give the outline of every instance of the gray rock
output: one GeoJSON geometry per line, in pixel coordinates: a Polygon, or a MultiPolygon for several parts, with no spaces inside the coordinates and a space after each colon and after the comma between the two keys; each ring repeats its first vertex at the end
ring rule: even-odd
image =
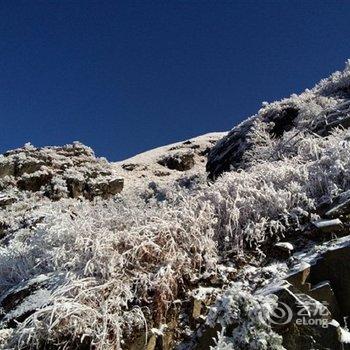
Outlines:
{"type": "Polygon", "coordinates": [[[285,324],[275,324],[274,329],[283,336],[283,346],[288,350],[315,349],[324,350],[328,349],[337,350],[343,350],[343,345],[339,340],[337,331],[335,328],[328,325],[332,318],[331,314],[325,306],[315,299],[306,294],[298,294],[290,293],[283,289],[279,294],[280,307],[292,311],[292,318],[290,322],[285,324]]]}
{"type": "Polygon", "coordinates": [[[341,220],[337,218],[338,219],[325,220],[323,219],[312,222],[311,225],[318,231],[316,232],[324,233],[328,233],[335,234],[340,233],[345,229],[341,220]]]}
{"type": "Polygon", "coordinates": [[[40,170],[45,164],[44,162],[40,160],[32,159],[33,160],[24,161],[19,165],[16,168],[16,176],[20,176],[24,174],[29,174],[34,173],[40,170]]]}
{"type": "Polygon", "coordinates": [[[184,171],[189,170],[195,165],[194,154],[193,152],[186,152],[182,153],[178,152],[180,153],[171,154],[166,156],[158,161],[159,164],[172,170],[184,171]]]}
{"type": "Polygon", "coordinates": [[[279,249],[284,251],[291,252],[295,249],[294,248],[292,244],[288,242],[279,242],[275,244],[275,247],[279,249]]]}
{"type": "Polygon", "coordinates": [[[271,256],[273,256],[275,258],[284,260],[289,258],[293,252],[294,248],[294,247],[291,243],[287,242],[278,242],[272,247],[271,252],[272,253],[271,256]]]}
{"type": "Polygon", "coordinates": [[[6,232],[8,228],[8,224],[4,221],[0,221],[0,239],[2,239],[6,234],[6,232]]]}
{"type": "Polygon", "coordinates": [[[66,178],[67,188],[69,192],[69,196],[72,198],[78,198],[84,194],[84,189],[85,185],[84,181],[78,178],[77,178],[72,177],[72,178],[66,178]]]}
{"type": "MultiPolygon", "coordinates": [[[[334,106],[323,111],[307,124],[303,121],[298,119],[300,105],[296,106],[292,98],[284,100],[271,106],[266,110],[264,108],[257,114],[248,119],[232,129],[227,136],[222,139],[210,150],[208,155],[207,170],[210,179],[215,179],[223,173],[245,167],[243,156],[247,150],[251,149],[252,144],[249,135],[251,132],[255,121],[261,121],[272,126],[269,131],[273,138],[278,138],[282,136],[284,132],[300,127],[305,130],[323,136],[327,136],[335,127],[350,128],[350,108],[349,95],[347,99],[339,98],[338,103],[334,106]]],[[[343,93],[338,90],[337,95],[342,97],[343,93]]],[[[308,109],[308,100],[304,109],[308,109]]]]}
{"type": "Polygon", "coordinates": [[[336,127],[350,128],[350,103],[347,99],[346,101],[340,103],[333,108],[326,110],[318,116],[312,125],[312,131],[322,136],[326,136],[336,127]]]}
{"type": "MultiPolygon", "coordinates": [[[[45,275],[40,275],[30,280],[22,282],[17,286],[9,290],[5,293],[3,293],[0,299],[0,306],[4,312],[4,313],[0,319],[2,323],[6,323],[10,326],[14,326],[18,322],[22,321],[32,313],[35,311],[34,298],[35,300],[34,293],[45,287],[49,281],[49,277],[45,275]],[[26,304],[24,304],[27,298],[31,299],[26,308],[26,304]]],[[[40,300],[40,302],[46,302],[46,300],[40,300]]]]}
{"type": "Polygon", "coordinates": [[[101,196],[106,198],[117,194],[121,192],[123,188],[124,184],[124,179],[120,177],[116,177],[112,178],[108,177],[106,178],[100,178],[92,181],[87,184],[87,189],[86,194],[85,194],[87,198],[92,198],[96,196],[101,196]]]}
{"type": "Polygon", "coordinates": [[[139,164],[129,163],[124,163],[126,164],[122,164],[122,168],[125,170],[130,171],[136,170],[135,169],[140,167],[140,165],[139,164]]]}

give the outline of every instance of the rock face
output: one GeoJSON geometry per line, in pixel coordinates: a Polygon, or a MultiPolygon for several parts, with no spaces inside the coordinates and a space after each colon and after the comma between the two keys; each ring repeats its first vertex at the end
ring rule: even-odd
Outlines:
{"type": "Polygon", "coordinates": [[[279,302],[286,304],[293,313],[293,318],[285,325],[277,327],[277,331],[283,335],[285,349],[289,350],[310,349],[316,346],[317,349],[328,349],[341,350],[350,349],[350,344],[342,343],[339,334],[341,330],[340,326],[350,312],[349,296],[350,290],[350,266],[349,262],[350,252],[349,238],[345,237],[332,244],[326,243],[319,251],[295,255],[297,259],[301,258],[304,263],[297,266],[290,274],[286,280],[289,286],[279,290],[275,293],[279,296],[279,302]],[[309,314],[302,312],[305,304],[308,308],[309,314]],[[330,322],[334,319],[338,322],[330,322]]]}
{"type": "Polygon", "coordinates": [[[348,72],[348,67],[343,73],[337,72],[328,78],[323,80],[311,90],[307,90],[299,96],[294,95],[279,102],[275,102],[270,104],[264,103],[262,107],[257,114],[246,120],[234,128],[210,150],[208,157],[207,170],[211,179],[215,179],[223,173],[232,170],[236,170],[240,168],[245,168],[246,164],[244,157],[245,153],[251,149],[254,142],[252,140],[256,126],[262,123],[268,130],[271,136],[276,140],[281,139],[285,133],[292,132],[291,139],[299,132],[307,132],[319,135],[323,137],[329,135],[336,127],[346,128],[350,128],[350,119],[349,114],[350,110],[348,72]]]}
{"type": "Polygon", "coordinates": [[[284,132],[288,131],[295,127],[297,117],[299,112],[297,107],[292,103],[285,103],[287,104],[277,106],[273,109],[266,111],[252,117],[231,130],[228,135],[217,143],[210,151],[208,155],[207,169],[210,178],[214,179],[224,172],[240,168],[243,164],[243,156],[246,151],[250,149],[251,143],[249,139],[249,135],[253,128],[256,121],[260,119],[263,123],[271,125],[270,132],[274,137],[278,138],[282,136],[284,132]]]}
{"type": "MultiPolygon", "coordinates": [[[[97,159],[90,148],[89,148],[77,142],[71,145],[67,145],[62,147],[52,147],[36,148],[30,145],[15,150],[9,151],[0,157],[0,189],[12,187],[23,191],[40,192],[44,195],[52,199],[58,199],[64,197],[77,198],[81,196],[90,199],[99,196],[106,198],[121,192],[123,188],[123,178],[119,177],[111,165],[104,159],[97,159]]],[[[0,197],[0,206],[8,205],[13,199],[5,197],[0,197]]]]}

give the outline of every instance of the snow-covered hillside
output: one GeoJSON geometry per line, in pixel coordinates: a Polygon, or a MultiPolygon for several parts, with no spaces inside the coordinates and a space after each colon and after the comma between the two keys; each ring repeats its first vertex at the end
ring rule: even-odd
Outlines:
{"type": "Polygon", "coordinates": [[[36,148],[30,145],[4,154],[0,159],[0,297],[1,317],[0,346],[5,349],[211,349],[257,349],[261,350],[304,349],[346,349],[349,336],[344,319],[350,312],[349,220],[350,204],[350,62],[343,72],[338,72],[298,96],[294,95],[282,101],[264,105],[258,113],[229,132],[210,134],[144,153],[122,162],[112,163],[96,158],[91,149],[78,143],[61,147],[36,148]],[[313,321],[299,324],[295,315],[286,323],[276,319],[282,302],[291,310],[307,305],[309,319],[313,311],[323,311],[313,321]]]}
{"type": "Polygon", "coordinates": [[[159,183],[188,183],[190,179],[195,179],[201,177],[206,177],[205,168],[209,151],[217,141],[227,134],[223,132],[216,132],[203,135],[198,137],[168,145],[144,152],[133,157],[113,164],[115,171],[124,178],[125,190],[135,190],[135,187],[148,185],[152,181],[159,183]]]}

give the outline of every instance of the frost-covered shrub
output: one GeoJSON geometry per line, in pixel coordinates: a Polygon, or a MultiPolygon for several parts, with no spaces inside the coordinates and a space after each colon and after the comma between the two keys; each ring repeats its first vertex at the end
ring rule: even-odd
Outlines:
{"type": "Polygon", "coordinates": [[[331,95],[338,92],[339,90],[348,88],[350,84],[350,58],[346,63],[345,69],[342,71],[338,71],[334,73],[329,77],[320,81],[320,83],[315,86],[314,90],[323,95],[331,95]]]}
{"type": "Polygon", "coordinates": [[[308,197],[303,188],[303,184],[308,182],[308,174],[305,168],[290,161],[281,161],[273,163],[262,163],[247,171],[228,173],[223,176],[212,186],[206,192],[207,199],[213,203],[217,217],[215,228],[217,242],[224,251],[232,251],[238,254],[244,252],[245,248],[253,247],[257,248],[270,237],[275,239],[282,236],[289,226],[290,211],[297,208],[313,208],[313,199],[308,197]]]}
{"type": "Polygon", "coordinates": [[[301,133],[294,138],[294,144],[291,149],[282,141],[274,141],[268,134],[264,128],[259,128],[255,137],[256,143],[249,153],[251,164],[247,169],[236,172],[226,173],[213,184],[208,190],[204,191],[206,199],[210,201],[215,209],[218,221],[215,229],[218,243],[224,250],[234,250],[238,252],[243,252],[245,246],[257,247],[271,237],[280,238],[290,227],[290,218],[292,212],[312,211],[315,207],[323,202],[328,202],[336,195],[350,188],[350,131],[343,129],[336,129],[327,137],[321,137],[316,135],[301,133]]]}
{"type": "Polygon", "coordinates": [[[32,230],[22,229],[11,239],[8,246],[0,248],[0,280],[2,294],[11,287],[40,274],[61,276],[52,287],[52,294],[46,305],[26,319],[24,323],[18,327],[12,336],[12,340],[18,347],[28,343],[34,348],[40,345],[44,339],[48,344],[60,341],[63,335],[72,339],[83,337],[90,337],[99,349],[114,348],[116,344],[120,344],[123,334],[137,328],[145,327],[141,310],[138,305],[142,299],[152,304],[155,322],[162,323],[169,302],[176,297],[181,280],[194,271],[214,269],[216,262],[215,246],[212,239],[213,231],[209,223],[213,217],[212,209],[208,205],[199,203],[188,197],[174,199],[173,203],[162,204],[154,203],[150,205],[141,201],[126,205],[125,201],[98,201],[91,203],[85,201],[79,202],[67,199],[41,206],[32,214],[45,217],[32,230]]]}
{"type": "Polygon", "coordinates": [[[243,350],[283,350],[282,341],[282,337],[273,331],[270,324],[264,320],[269,319],[277,305],[277,296],[254,296],[248,290],[244,290],[244,286],[240,283],[234,283],[223,294],[218,297],[216,302],[211,308],[206,322],[210,326],[214,326],[218,323],[221,325],[222,329],[218,336],[217,344],[213,349],[220,350],[238,349],[243,350]],[[227,326],[234,326],[232,333],[227,330],[227,326]]]}

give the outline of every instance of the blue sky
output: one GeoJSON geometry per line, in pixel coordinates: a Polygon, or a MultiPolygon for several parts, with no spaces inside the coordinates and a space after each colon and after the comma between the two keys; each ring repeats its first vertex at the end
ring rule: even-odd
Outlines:
{"type": "Polygon", "coordinates": [[[313,86],[318,80],[343,67],[346,59],[350,57],[350,2],[337,0],[301,1],[239,1],[141,0],[89,1],[45,0],[7,1],[0,2],[0,51],[0,152],[20,146],[29,141],[38,146],[63,144],[78,140],[92,147],[99,156],[105,156],[111,160],[119,160],[151,148],[209,132],[227,130],[257,111],[263,101],[272,101],[313,86]]]}

